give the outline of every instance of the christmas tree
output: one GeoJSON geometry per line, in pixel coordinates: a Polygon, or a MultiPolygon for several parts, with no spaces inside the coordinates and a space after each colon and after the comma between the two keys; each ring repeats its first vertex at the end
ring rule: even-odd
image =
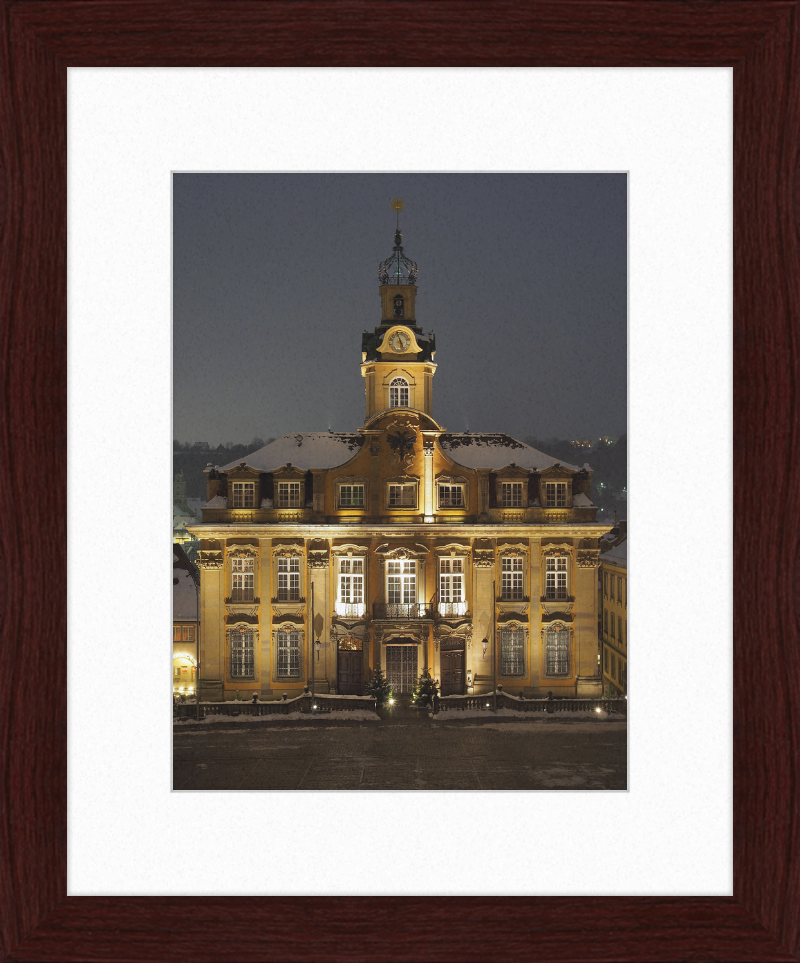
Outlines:
{"type": "Polygon", "coordinates": [[[365,686],[363,694],[376,697],[378,707],[384,705],[390,698],[392,693],[391,684],[385,677],[379,664],[375,670],[373,677],[365,686]]]}
{"type": "Polygon", "coordinates": [[[425,671],[420,676],[412,694],[412,699],[415,705],[433,707],[433,697],[438,695],[439,689],[438,682],[433,680],[429,672],[425,671]]]}

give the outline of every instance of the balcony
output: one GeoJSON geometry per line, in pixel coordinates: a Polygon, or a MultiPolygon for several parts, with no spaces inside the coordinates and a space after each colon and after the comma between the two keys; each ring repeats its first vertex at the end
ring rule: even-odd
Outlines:
{"type": "Polygon", "coordinates": [[[378,620],[405,621],[433,620],[435,608],[434,603],[373,603],[373,618],[378,620]]]}
{"type": "Polygon", "coordinates": [[[438,602],[438,610],[439,616],[443,618],[455,618],[467,615],[467,605],[466,601],[458,601],[456,602],[438,602]]]}
{"type": "Polygon", "coordinates": [[[338,616],[346,618],[361,618],[365,615],[366,607],[364,603],[355,603],[335,601],[335,611],[338,616]]]}

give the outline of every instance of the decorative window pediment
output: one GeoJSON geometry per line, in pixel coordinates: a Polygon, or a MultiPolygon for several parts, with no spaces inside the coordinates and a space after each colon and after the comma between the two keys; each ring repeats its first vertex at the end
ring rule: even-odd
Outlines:
{"type": "Polygon", "coordinates": [[[284,466],[273,471],[272,474],[274,479],[290,479],[297,480],[298,478],[305,477],[306,473],[304,470],[295,467],[289,462],[284,466]]]}
{"type": "Polygon", "coordinates": [[[229,558],[251,557],[258,556],[259,552],[259,545],[252,543],[247,543],[243,544],[235,543],[228,543],[226,547],[226,553],[229,558]]]}

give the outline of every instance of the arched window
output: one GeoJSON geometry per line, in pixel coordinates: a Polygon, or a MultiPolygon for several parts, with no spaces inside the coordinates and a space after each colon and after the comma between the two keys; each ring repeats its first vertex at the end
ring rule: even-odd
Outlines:
{"type": "Polygon", "coordinates": [[[390,385],[390,407],[408,407],[409,403],[409,389],[408,382],[402,378],[394,378],[390,385]]]}
{"type": "Polygon", "coordinates": [[[404,318],[404,299],[402,295],[398,295],[393,298],[394,312],[394,318],[404,318]]]}

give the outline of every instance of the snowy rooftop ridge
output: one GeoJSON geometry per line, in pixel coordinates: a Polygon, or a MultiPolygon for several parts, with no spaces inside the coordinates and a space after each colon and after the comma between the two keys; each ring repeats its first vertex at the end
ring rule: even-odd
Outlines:
{"type": "Polygon", "coordinates": [[[513,463],[525,470],[541,470],[559,463],[565,468],[576,472],[582,470],[576,466],[556,459],[503,433],[466,433],[447,433],[440,436],[439,442],[443,450],[459,464],[469,468],[498,469],[513,463]]]}
{"type": "Polygon", "coordinates": [[[332,468],[347,462],[358,452],[363,442],[363,436],[350,432],[304,432],[287,434],[245,457],[221,466],[220,470],[227,471],[238,467],[243,461],[249,468],[264,472],[271,472],[283,467],[288,463],[301,470],[332,468]]]}
{"type": "Polygon", "coordinates": [[[625,534],[613,547],[602,553],[600,557],[602,561],[627,567],[627,537],[625,534]]]}

